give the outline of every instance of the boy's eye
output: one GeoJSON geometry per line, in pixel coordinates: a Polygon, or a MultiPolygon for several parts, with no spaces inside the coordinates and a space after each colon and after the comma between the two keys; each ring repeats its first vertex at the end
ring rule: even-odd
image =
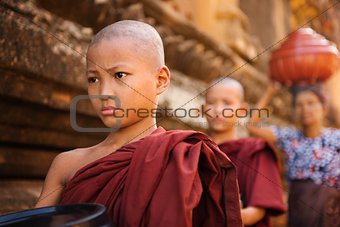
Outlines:
{"type": "Polygon", "coordinates": [[[126,75],[127,77],[127,73],[121,72],[117,72],[116,74],[115,72],[115,77],[119,79],[121,79],[125,77],[126,75]]]}
{"type": "Polygon", "coordinates": [[[90,77],[89,79],[88,77],[88,83],[93,83],[98,82],[98,78],[94,77],[90,77]]]}

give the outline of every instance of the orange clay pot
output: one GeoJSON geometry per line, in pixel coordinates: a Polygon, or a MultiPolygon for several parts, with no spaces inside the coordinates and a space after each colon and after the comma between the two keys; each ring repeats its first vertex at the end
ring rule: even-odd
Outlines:
{"type": "Polygon", "coordinates": [[[310,28],[301,28],[290,35],[282,44],[278,49],[273,52],[269,63],[271,76],[273,79],[289,86],[296,84],[312,84],[318,82],[327,80],[340,65],[340,60],[339,53],[334,43],[330,42],[310,28]]]}

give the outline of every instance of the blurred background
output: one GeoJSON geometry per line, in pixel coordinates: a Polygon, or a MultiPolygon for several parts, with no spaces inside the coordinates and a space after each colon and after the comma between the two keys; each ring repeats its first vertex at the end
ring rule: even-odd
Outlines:
{"type": "MultiPolygon", "coordinates": [[[[95,33],[105,26],[119,20],[130,19],[142,21],[153,25],[161,35],[165,46],[166,62],[172,72],[171,87],[161,96],[160,105],[175,108],[199,107],[203,102],[202,92],[210,81],[220,76],[229,76],[240,81],[245,88],[247,102],[251,105],[255,104],[265,89],[269,80],[269,69],[268,64],[271,54],[292,31],[303,26],[312,28],[340,47],[340,3],[332,7],[336,1],[326,0],[142,0],[58,0],[1,0],[0,5],[0,122],[0,214],[31,208],[39,196],[43,181],[52,160],[60,152],[79,147],[91,146],[99,142],[105,137],[105,133],[82,133],[74,131],[70,126],[69,107],[73,96],[87,93],[87,82],[85,72],[85,56],[88,44],[95,33]]],[[[292,97],[286,88],[272,99],[272,113],[267,123],[282,125],[292,124],[290,101],[292,97]]],[[[340,127],[340,73],[336,72],[325,86],[330,94],[330,110],[326,125],[334,127],[340,127]]],[[[158,119],[160,125],[167,129],[193,129],[206,132],[207,125],[204,119],[176,118],[158,119]]],[[[77,122],[81,127],[102,127],[89,103],[84,100],[77,105],[77,122]]],[[[285,226],[285,215],[274,219],[275,226],[285,226]]],[[[247,132],[240,128],[240,137],[247,136],[247,132]]],[[[285,196],[288,189],[284,183],[285,196]]]]}

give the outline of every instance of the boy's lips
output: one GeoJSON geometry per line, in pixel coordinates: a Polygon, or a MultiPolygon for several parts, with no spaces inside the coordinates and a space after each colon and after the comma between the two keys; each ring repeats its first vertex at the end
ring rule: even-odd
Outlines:
{"type": "Polygon", "coordinates": [[[103,115],[108,115],[113,116],[114,111],[118,110],[118,108],[111,106],[107,106],[103,107],[101,111],[103,115]]]}

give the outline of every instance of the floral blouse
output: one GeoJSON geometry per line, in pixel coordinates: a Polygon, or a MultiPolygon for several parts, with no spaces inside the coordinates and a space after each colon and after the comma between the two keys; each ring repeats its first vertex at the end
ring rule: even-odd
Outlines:
{"type": "Polygon", "coordinates": [[[331,128],[324,128],[323,134],[315,138],[304,137],[302,131],[292,127],[282,127],[270,126],[276,138],[278,147],[285,152],[286,162],[287,176],[289,180],[300,179],[308,179],[317,184],[322,184],[340,189],[340,156],[339,152],[340,148],[340,130],[331,128]]]}

